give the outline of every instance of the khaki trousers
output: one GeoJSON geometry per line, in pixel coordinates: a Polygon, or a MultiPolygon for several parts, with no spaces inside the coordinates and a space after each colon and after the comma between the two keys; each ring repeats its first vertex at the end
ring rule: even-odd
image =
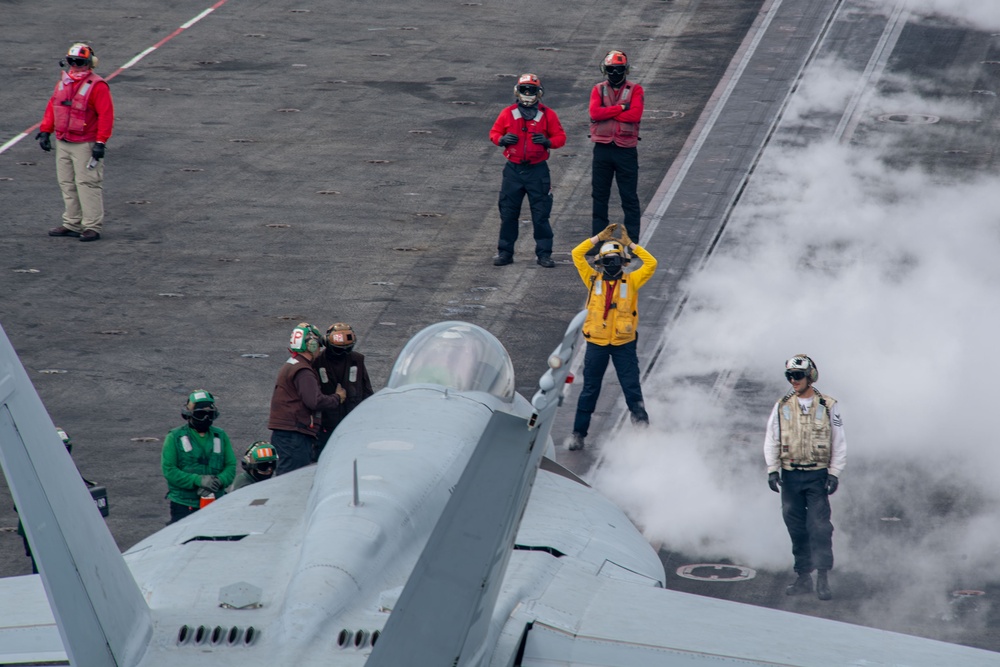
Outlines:
{"type": "Polygon", "coordinates": [[[103,195],[103,176],[104,160],[99,160],[94,168],[88,169],[87,165],[91,159],[91,153],[94,142],[73,143],[56,139],[55,144],[57,177],[64,201],[63,226],[73,231],[80,232],[87,230],[101,231],[104,216],[103,195]]]}

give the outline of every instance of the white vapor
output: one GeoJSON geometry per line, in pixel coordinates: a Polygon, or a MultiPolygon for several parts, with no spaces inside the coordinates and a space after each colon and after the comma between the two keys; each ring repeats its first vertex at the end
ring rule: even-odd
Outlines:
{"type": "MultiPolygon", "coordinates": [[[[767,150],[708,267],[688,283],[690,301],[670,336],[667,353],[643,388],[653,425],[645,431],[630,430],[604,446],[602,466],[594,473],[594,484],[629,511],[651,541],[684,553],[728,558],[754,568],[791,569],[790,541],[781,520],[779,497],[768,489],[762,451],[765,422],[772,405],[788,389],[782,375],[786,358],[807,352],[821,371],[817,388],[841,401],[848,443],[848,464],[833,504],[837,568],[879,578],[916,577],[946,585],[973,587],[999,575],[1000,460],[992,383],[1000,374],[996,337],[1000,324],[1000,180],[993,174],[969,172],[953,179],[915,167],[896,167],[885,158],[903,143],[949,138],[942,125],[906,126],[867,136],[865,146],[786,141],[767,150]]],[[[855,86],[834,62],[826,62],[810,71],[783,124],[792,127],[841,108],[855,86]]],[[[974,108],[921,99],[913,87],[892,98],[869,101],[874,111],[906,109],[960,118],[974,117],[974,108]]],[[[910,8],[965,16],[969,21],[1000,27],[1000,3],[912,0],[910,8]]],[[[872,600],[867,610],[873,617],[888,611],[872,600]]],[[[896,605],[926,603],[913,598],[896,605]]]]}
{"type": "MultiPolygon", "coordinates": [[[[1000,29],[1000,4],[987,0],[905,0],[903,6],[914,13],[924,16],[939,16],[954,20],[966,26],[986,30],[993,30],[1000,29]]],[[[888,6],[895,4],[892,0],[882,0],[882,4],[888,6]]]]}

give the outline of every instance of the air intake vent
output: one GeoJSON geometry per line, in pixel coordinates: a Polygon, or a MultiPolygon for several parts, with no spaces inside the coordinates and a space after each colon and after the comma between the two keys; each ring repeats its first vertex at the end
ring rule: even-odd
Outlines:
{"type": "Polygon", "coordinates": [[[183,544],[187,544],[191,542],[202,541],[239,541],[247,537],[247,534],[242,534],[238,535],[230,535],[208,536],[195,536],[183,542],[183,544]]]}
{"type": "Polygon", "coordinates": [[[227,627],[217,626],[211,628],[205,625],[193,626],[185,624],[180,627],[177,634],[177,645],[197,647],[207,645],[222,647],[228,646],[232,647],[249,646],[255,643],[260,633],[252,626],[245,629],[238,626],[227,627]]]}
{"type": "Polygon", "coordinates": [[[337,636],[337,646],[342,649],[354,648],[357,649],[365,649],[373,646],[380,637],[381,630],[372,630],[372,631],[361,629],[354,631],[345,628],[340,631],[337,636]]]}
{"type": "Polygon", "coordinates": [[[544,546],[535,546],[515,544],[514,546],[514,550],[534,551],[542,551],[550,554],[558,558],[565,556],[564,553],[552,547],[544,546]]]}

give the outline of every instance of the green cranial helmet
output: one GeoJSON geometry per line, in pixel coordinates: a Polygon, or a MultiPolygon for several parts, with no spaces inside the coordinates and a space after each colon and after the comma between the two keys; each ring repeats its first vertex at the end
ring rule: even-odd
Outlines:
{"type": "Polygon", "coordinates": [[[211,416],[212,419],[216,419],[220,414],[215,404],[214,396],[206,390],[202,389],[198,389],[190,393],[184,408],[181,414],[186,419],[202,416],[211,416]],[[206,411],[201,415],[195,415],[196,410],[197,412],[206,411]]]}
{"type": "Polygon", "coordinates": [[[245,469],[249,466],[254,466],[261,462],[275,462],[279,459],[277,453],[272,446],[270,442],[261,440],[253,443],[246,451],[243,458],[243,466],[245,469]]]}
{"type": "Polygon", "coordinates": [[[271,476],[274,472],[279,457],[276,451],[268,441],[255,441],[246,451],[241,462],[241,467],[259,481],[263,478],[271,476]]]}
{"type": "Polygon", "coordinates": [[[289,351],[299,353],[305,352],[312,353],[316,353],[319,349],[322,343],[322,337],[318,329],[314,326],[306,322],[301,322],[293,330],[290,338],[289,351]]]}

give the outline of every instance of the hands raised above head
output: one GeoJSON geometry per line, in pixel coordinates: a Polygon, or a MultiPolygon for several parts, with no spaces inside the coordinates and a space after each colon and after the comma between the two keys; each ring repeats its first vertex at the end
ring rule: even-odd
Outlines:
{"type": "Polygon", "coordinates": [[[618,225],[617,223],[611,223],[603,230],[597,235],[598,240],[602,242],[612,240],[614,231],[617,229],[618,225]]]}

